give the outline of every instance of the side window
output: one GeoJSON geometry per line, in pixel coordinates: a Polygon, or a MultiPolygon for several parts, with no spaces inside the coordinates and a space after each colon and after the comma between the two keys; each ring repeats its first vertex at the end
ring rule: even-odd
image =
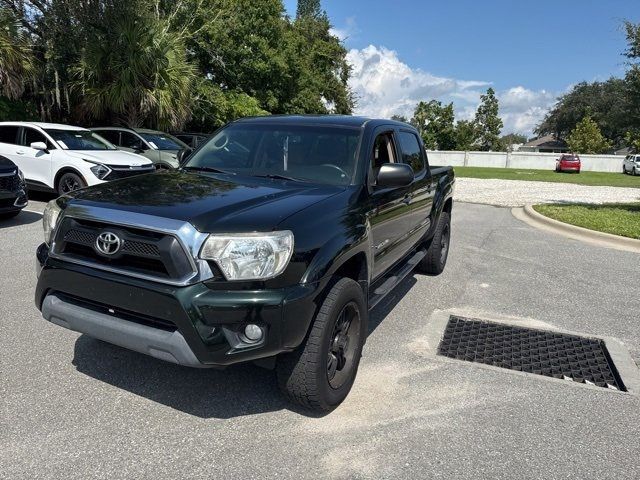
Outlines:
{"type": "Polygon", "coordinates": [[[19,127],[15,126],[0,126],[0,142],[10,144],[17,144],[17,136],[19,127]]]}
{"type": "Polygon", "coordinates": [[[95,131],[96,134],[102,137],[111,143],[115,145],[120,145],[119,137],[119,133],[121,133],[117,130],[98,130],[100,131],[95,131]]]}
{"type": "Polygon", "coordinates": [[[371,177],[370,184],[375,185],[378,173],[382,165],[386,163],[397,163],[393,137],[392,132],[387,132],[378,135],[375,139],[371,156],[371,177]]]}
{"type": "Polygon", "coordinates": [[[22,130],[24,131],[23,137],[23,141],[21,144],[28,147],[31,143],[38,142],[42,142],[46,144],[49,149],[51,149],[52,145],[42,133],[35,129],[26,127],[22,130]]]}
{"type": "Polygon", "coordinates": [[[421,148],[417,137],[414,133],[402,131],[399,134],[399,141],[402,153],[402,162],[411,166],[415,173],[423,171],[425,167],[425,163],[421,148]]]}
{"type": "Polygon", "coordinates": [[[120,145],[126,148],[130,148],[134,149],[143,148],[144,144],[137,136],[129,132],[121,132],[121,141],[120,145]]]}

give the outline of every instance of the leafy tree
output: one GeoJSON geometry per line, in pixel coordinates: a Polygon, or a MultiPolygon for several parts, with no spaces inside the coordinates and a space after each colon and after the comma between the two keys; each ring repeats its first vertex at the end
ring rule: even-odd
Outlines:
{"type": "Polygon", "coordinates": [[[628,100],[627,110],[625,112],[628,116],[628,127],[630,131],[635,131],[640,130],[640,24],[634,24],[628,21],[624,23],[628,47],[624,54],[628,59],[629,68],[625,76],[626,88],[626,96],[628,100]]]}
{"type": "Polygon", "coordinates": [[[395,114],[390,117],[391,120],[407,123],[409,123],[408,120],[405,116],[397,114],[395,114]]]}
{"type": "Polygon", "coordinates": [[[559,98],[557,103],[545,117],[543,121],[535,130],[538,135],[554,134],[559,138],[565,138],[585,116],[589,113],[607,138],[613,140],[616,145],[620,143],[629,122],[629,98],[626,93],[627,89],[626,80],[612,78],[604,82],[580,83],[574,86],[570,92],[559,98]]]}
{"type": "Polygon", "coordinates": [[[312,18],[316,19],[321,17],[323,14],[320,0],[298,0],[297,5],[296,18],[312,18]]]}
{"type": "Polygon", "coordinates": [[[75,88],[81,95],[80,108],[93,119],[109,118],[112,122],[123,123],[130,126],[140,126],[144,124],[159,128],[181,128],[190,115],[191,90],[195,77],[195,67],[186,60],[186,50],[182,38],[169,30],[166,22],[149,16],[130,16],[126,11],[121,14],[114,13],[106,17],[107,23],[95,32],[95,41],[87,45],[74,72],[76,77],[75,88]]]}
{"type": "Polygon", "coordinates": [[[434,100],[427,102],[421,101],[416,107],[411,123],[417,128],[422,138],[426,148],[432,150],[451,150],[455,148],[456,143],[454,121],[453,103],[443,106],[441,102],[434,100]]]}
{"type": "Polygon", "coordinates": [[[596,122],[592,119],[590,115],[586,115],[577,125],[567,138],[567,143],[572,152],[586,154],[593,154],[604,153],[612,146],[602,134],[596,122]]]}
{"type": "Polygon", "coordinates": [[[475,121],[478,134],[478,142],[480,150],[485,151],[492,151],[501,150],[502,146],[500,140],[500,132],[503,126],[503,122],[499,116],[499,105],[493,89],[489,88],[485,94],[481,96],[481,102],[476,112],[475,121]]]}
{"type": "Polygon", "coordinates": [[[475,124],[473,121],[465,120],[461,120],[457,122],[455,130],[455,150],[468,151],[476,148],[478,137],[478,132],[475,124]]]}
{"type": "Polygon", "coordinates": [[[514,133],[509,134],[505,135],[500,138],[500,142],[503,148],[509,151],[513,151],[512,150],[513,145],[523,144],[527,142],[527,136],[522,134],[514,133]]]}
{"type": "Polygon", "coordinates": [[[626,145],[630,148],[633,153],[640,153],[640,131],[630,131],[626,133],[625,138],[626,145]]]}
{"type": "Polygon", "coordinates": [[[35,68],[35,59],[33,55],[32,48],[24,31],[20,26],[20,22],[8,8],[0,8],[0,86],[2,94],[8,98],[14,100],[20,97],[24,90],[25,82],[33,76],[35,68]]]}

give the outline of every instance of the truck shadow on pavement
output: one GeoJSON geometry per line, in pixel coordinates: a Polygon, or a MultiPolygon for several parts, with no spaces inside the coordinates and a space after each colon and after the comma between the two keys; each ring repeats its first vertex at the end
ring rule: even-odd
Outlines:
{"type": "Polygon", "coordinates": [[[38,213],[29,211],[21,211],[17,216],[9,219],[0,219],[0,229],[25,225],[31,224],[39,221],[42,219],[42,215],[38,213]]]}
{"type": "MultiPolygon", "coordinates": [[[[227,419],[240,416],[271,412],[286,409],[304,416],[317,418],[326,415],[299,408],[288,402],[278,389],[275,372],[249,364],[232,366],[224,370],[210,369],[197,369],[179,366],[91,338],[82,334],[75,342],[73,364],[78,371],[95,379],[188,414],[203,418],[227,419]]],[[[370,312],[369,335],[375,330],[417,281],[410,275],[384,300],[370,312]]]]}

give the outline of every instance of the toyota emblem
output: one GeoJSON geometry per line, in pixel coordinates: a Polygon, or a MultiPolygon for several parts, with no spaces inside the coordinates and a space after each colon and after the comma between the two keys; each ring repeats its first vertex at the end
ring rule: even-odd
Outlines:
{"type": "Polygon", "coordinates": [[[95,246],[98,252],[105,255],[113,255],[119,251],[122,243],[121,239],[114,233],[106,231],[97,236],[95,246]]]}

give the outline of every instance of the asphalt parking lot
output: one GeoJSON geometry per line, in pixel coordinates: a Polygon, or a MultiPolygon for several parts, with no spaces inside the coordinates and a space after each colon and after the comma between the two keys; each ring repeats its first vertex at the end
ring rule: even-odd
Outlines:
{"type": "MultiPolygon", "coordinates": [[[[637,365],[640,361],[640,257],[636,254],[594,247],[534,229],[514,218],[509,209],[458,202],[453,212],[453,237],[448,267],[440,277],[411,275],[372,314],[370,334],[354,389],[343,405],[323,418],[291,408],[280,396],[271,372],[247,365],[222,371],[186,369],[102,343],[44,322],[33,304],[35,249],[42,239],[40,215],[28,211],[0,225],[0,308],[3,325],[1,375],[2,412],[0,477],[5,478],[577,478],[640,478],[640,396],[488,368],[434,356],[430,319],[437,310],[455,310],[482,318],[511,317],[585,334],[616,337],[624,345],[637,365]]],[[[30,211],[42,210],[43,203],[33,202],[30,211]]]]}

